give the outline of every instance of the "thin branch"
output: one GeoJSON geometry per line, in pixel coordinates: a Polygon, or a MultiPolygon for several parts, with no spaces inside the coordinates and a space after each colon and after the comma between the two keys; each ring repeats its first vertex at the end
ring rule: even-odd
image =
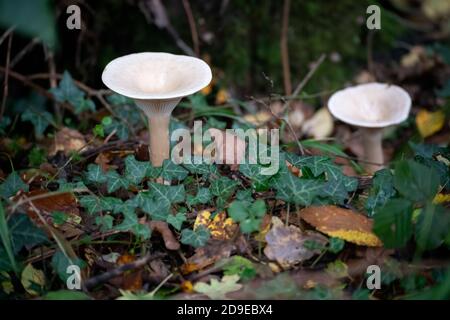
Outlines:
{"type": "Polygon", "coordinates": [[[101,274],[97,276],[92,277],[88,279],[84,282],[84,287],[88,290],[93,288],[108,281],[109,280],[121,275],[127,271],[137,269],[143,267],[151,261],[162,257],[166,254],[158,253],[153,255],[148,254],[141,258],[136,260],[131,263],[122,265],[116,268],[101,274]]]}
{"type": "Polygon", "coordinates": [[[187,16],[190,29],[191,33],[192,40],[194,48],[194,51],[197,57],[201,56],[200,55],[199,43],[199,39],[195,21],[190,4],[188,0],[182,0],[183,6],[187,16]]]}
{"type": "Polygon", "coordinates": [[[283,9],[282,24],[280,41],[282,64],[283,74],[283,78],[285,93],[287,95],[291,95],[292,91],[292,86],[290,72],[290,68],[288,48],[288,28],[289,22],[290,4],[290,0],[285,0],[284,2],[283,9]]]}
{"type": "Polygon", "coordinates": [[[13,34],[9,35],[8,43],[6,61],[6,65],[4,75],[4,80],[3,95],[1,107],[0,112],[0,121],[2,120],[4,112],[5,112],[6,104],[8,93],[8,85],[10,66],[10,61],[11,47],[13,34]]]}
{"type": "Polygon", "coordinates": [[[16,26],[13,26],[11,27],[4,32],[0,38],[0,46],[8,36],[14,31],[15,27],[16,26]]]}

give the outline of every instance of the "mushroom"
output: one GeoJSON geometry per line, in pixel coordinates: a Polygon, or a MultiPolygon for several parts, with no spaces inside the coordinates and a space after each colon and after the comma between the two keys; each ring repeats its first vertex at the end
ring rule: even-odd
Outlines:
{"type": "Polygon", "coordinates": [[[113,91],[133,99],[138,107],[143,111],[148,118],[149,126],[149,145],[150,159],[153,166],[158,167],[162,166],[164,160],[169,158],[170,149],[169,136],[169,128],[170,116],[173,110],[182,98],[198,91],[210,84],[212,77],[211,68],[202,60],[194,57],[155,52],[145,52],[126,55],[115,59],[108,64],[103,71],[102,78],[103,83],[113,91]]]}
{"type": "Polygon", "coordinates": [[[347,88],[334,93],[328,101],[328,107],[332,115],[338,119],[346,123],[360,128],[362,132],[362,136],[364,152],[364,158],[367,162],[365,167],[368,173],[373,173],[383,167],[384,160],[382,146],[383,128],[403,122],[408,116],[411,106],[411,99],[408,93],[403,89],[398,86],[381,83],[368,83],[347,88]]]}

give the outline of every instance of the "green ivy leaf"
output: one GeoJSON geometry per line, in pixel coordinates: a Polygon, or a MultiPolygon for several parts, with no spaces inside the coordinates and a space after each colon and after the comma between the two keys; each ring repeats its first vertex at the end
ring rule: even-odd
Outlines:
{"type": "Polygon", "coordinates": [[[167,217],[166,221],[176,229],[181,231],[181,227],[184,221],[185,222],[187,220],[186,215],[185,213],[179,212],[175,215],[169,214],[167,217]]]}
{"type": "Polygon", "coordinates": [[[149,239],[151,235],[151,231],[147,224],[140,224],[137,216],[135,212],[126,212],[128,213],[124,213],[124,218],[123,222],[115,227],[116,230],[125,231],[130,231],[134,234],[139,237],[141,237],[144,239],[149,239]]]}
{"type": "Polygon", "coordinates": [[[73,259],[69,260],[60,249],[53,255],[51,263],[53,268],[58,275],[61,280],[65,283],[71,274],[67,272],[67,268],[71,265],[77,265],[81,269],[85,267],[86,263],[82,260],[78,258],[74,260],[73,259]]]}
{"type": "Polygon", "coordinates": [[[404,246],[411,237],[413,232],[412,225],[412,219],[413,207],[411,202],[406,199],[389,199],[383,207],[377,209],[374,215],[374,223],[373,230],[377,236],[379,236],[386,248],[395,248],[404,246]]]}
{"type": "Polygon", "coordinates": [[[209,239],[210,238],[210,234],[208,229],[203,226],[199,226],[195,231],[190,229],[183,229],[181,233],[181,241],[183,244],[190,245],[196,248],[204,246],[209,239]]]}
{"type": "Polygon", "coordinates": [[[262,221],[262,217],[266,214],[266,206],[264,200],[259,199],[249,205],[247,202],[236,200],[231,203],[228,209],[228,213],[231,218],[235,221],[240,223],[240,228],[243,233],[251,233],[259,230],[262,221]]]}
{"type": "Polygon", "coordinates": [[[395,187],[402,196],[413,201],[424,202],[433,199],[438,190],[440,179],[436,171],[423,165],[411,160],[403,160],[398,162],[395,167],[394,184],[395,187]]]}
{"type": "Polygon", "coordinates": [[[85,175],[86,178],[88,182],[95,183],[99,183],[99,184],[107,182],[107,176],[103,171],[100,166],[101,165],[93,164],[89,164],[87,168],[88,170],[85,175]]]}
{"type": "Polygon", "coordinates": [[[16,194],[17,194],[17,192],[21,190],[25,192],[28,192],[29,188],[27,184],[25,184],[16,171],[13,171],[7,178],[0,186],[0,196],[4,198],[8,198],[16,194]]]}
{"type": "Polygon", "coordinates": [[[102,216],[97,216],[95,220],[97,225],[98,225],[101,227],[101,231],[105,232],[110,230],[113,228],[114,218],[110,215],[106,215],[102,216]]]}
{"type": "Polygon", "coordinates": [[[161,175],[164,179],[169,180],[177,180],[181,181],[186,178],[187,174],[188,176],[188,171],[181,166],[174,163],[170,160],[165,159],[167,160],[164,160],[161,175]]]}
{"type": "Polygon", "coordinates": [[[419,216],[416,226],[416,242],[421,249],[427,250],[434,249],[440,246],[445,240],[450,231],[450,211],[442,206],[427,203],[419,216]]]}
{"type": "Polygon", "coordinates": [[[189,206],[193,206],[199,204],[204,204],[208,203],[211,199],[211,194],[209,189],[207,188],[199,188],[196,195],[195,196],[189,195],[187,195],[186,200],[186,201],[189,206]]]}
{"type": "Polygon", "coordinates": [[[219,210],[225,206],[228,200],[233,194],[239,184],[239,182],[231,179],[227,177],[221,176],[221,177],[212,181],[210,187],[210,191],[213,195],[217,197],[217,201],[216,203],[219,210]]]}
{"type": "Polygon", "coordinates": [[[48,238],[45,232],[35,226],[30,220],[26,214],[13,214],[10,218],[8,222],[9,233],[11,234],[12,241],[11,241],[14,253],[16,254],[24,247],[28,249],[32,248],[33,246],[41,244],[46,242],[48,238]]]}
{"type": "Polygon", "coordinates": [[[138,161],[135,159],[134,155],[131,155],[125,158],[125,175],[128,180],[134,185],[139,185],[146,176],[150,165],[148,162],[144,162],[138,161]]]}
{"type": "Polygon", "coordinates": [[[223,266],[224,275],[237,275],[244,281],[253,279],[257,274],[255,267],[251,261],[241,256],[234,256],[223,266]]]}
{"type": "Polygon", "coordinates": [[[44,132],[49,125],[54,122],[52,114],[48,112],[43,110],[39,110],[29,107],[22,113],[21,118],[22,121],[29,121],[32,123],[36,137],[38,138],[42,138],[44,132]]]}
{"type": "Polygon", "coordinates": [[[369,216],[373,216],[375,209],[382,207],[391,197],[395,196],[396,192],[394,188],[394,182],[392,172],[388,169],[383,169],[376,172],[373,178],[373,184],[371,189],[370,189],[368,198],[366,202],[365,207],[369,216]]]}
{"type": "Polygon", "coordinates": [[[333,237],[329,239],[328,251],[329,251],[335,254],[339,253],[344,248],[345,242],[345,241],[339,238],[337,238],[333,237]]]}
{"type": "Polygon", "coordinates": [[[125,191],[128,187],[130,183],[128,179],[124,178],[117,173],[116,171],[111,170],[106,173],[108,194],[109,193],[111,193],[121,188],[125,189],[125,191]]]}
{"type": "Polygon", "coordinates": [[[240,164],[239,169],[240,172],[250,179],[251,179],[252,183],[252,187],[257,191],[266,191],[269,187],[269,181],[271,177],[270,175],[265,175],[261,174],[261,170],[263,167],[257,164],[253,164],[243,163],[245,164],[240,164]]]}

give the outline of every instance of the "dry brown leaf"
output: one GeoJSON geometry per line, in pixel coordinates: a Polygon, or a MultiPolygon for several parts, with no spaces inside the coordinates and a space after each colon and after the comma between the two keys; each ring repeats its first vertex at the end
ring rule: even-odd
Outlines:
{"type": "Polygon", "coordinates": [[[254,114],[247,114],[243,117],[245,121],[246,121],[256,126],[259,126],[264,124],[269,121],[272,117],[272,114],[268,111],[262,110],[264,111],[260,111],[254,114]]]}
{"type": "Polygon", "coordinates": [[[169,227],[167,223],[163,221],[150,221],[148,223],[151,230],[160,233],[163,238],[165,245],[166,248],[170,250],[177,250],[180,248],[180,244],[173,234],[169,227]]]}
{"type": "Polygon", "coordinates": [[[237,226],[231,218],[227,218],[225,211],[219,213],[211,220],[211,214],[208,210],[204,210],[199,212],[195,221],[194,226],[194,230],[200,226],[204,226],[205,228],[209,229],[210,233],[212,239],[221,240],[227,240],[231,238],[234,234],[236,230],[237,226]]]}
{"type": "Polygon", "coordinates": [[[64,127],[55,134],[54,139],[49,151],[49,155],[55,155],[59,151],[63,151],[67,155],[72,151],[78,151],[82,148],[86,146],[86,142],[83,135],[79,131],[70,128],[64,127]]]}
{"type": "MultiPolygon", "coordinates": [[[[138,291],[142,289],[143,282],[142,277],[142,268],[137,270],[131,270],[127,271],[120,277],[115,278],[121,283],[119,284],[122,289],[127,290],[134,291],[138,291]]],[[[127,264],[134,262],[136,259],[134,255],[124,254],[117,259],[117,265],[121,266],[127,264]]]]}
{"type": "Polygon", "coordinates": [[[77,227],[80,223],[82,219],[81,219],[76,197],[71,193],[64,193],[47,196],[48,191],[41,189],[36,189],[25,194],[27,198],[41,196],[43,197],[31,201],[25,205],[25,209],[30,218],[38,225],[42,225],[42,222],[35,212],[33,206],[41,212],[49,224],[53,226],[62,232],[65,238],[69,238],[84,233],[81,229],[77,227]],[[67,222],[60,225],[55,225],[53,222],[53,218],[52,214],[55,212],[63,212],[68,215],[67,222]]]}
{"type": "Polygon", "coordinates": [[[183,274],[188,274],[205,268],[211,265],[220,260],[228,258],[235,249],[235,245],[229,242],[224,241],[220,240],[210,240],[207,246],[203,247],[197,248],[194,255],[187,259],[186,263],[182,265],[180,269],[183,274]]]}
{"type": "Polygon", "coordinates": [[[330,236],[342,239],[359,245],[368,246],[382,246],[382,242],[372,231],[373,221],[367,217],[349,210],[330,205],[325,206],[313,206],[300,210],[300,217],[320,231],[330,236]]]}
{"type": "Polygon", "coordinates": [[[297,227],[292,225],[286,226],[284,224],[278,217],[272,217],[272,229],[267,233],[266,238],[267,245],[264,250],[265,255],[271,260],[277,261],[285,270],[301,262],[309,259],[315,255],[320,253],[320,250],[311,250],[305,247],[304,245],[306,241],[313,241],[322,244],[324,247],[328,241],[326,237],[318,233],[311,231],[307,232],[303,232],[297,227]]]}

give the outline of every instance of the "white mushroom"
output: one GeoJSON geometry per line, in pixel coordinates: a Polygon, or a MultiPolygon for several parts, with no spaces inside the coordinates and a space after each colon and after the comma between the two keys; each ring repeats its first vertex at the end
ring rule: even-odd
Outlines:
{"type": "Polygon", "coordinates": [[[170,149],[169,136],[169,128],[170,116],[173,110],[182,98],[198,91],[208,85],[212,78],[211,68],[203,61],[197,58],[187,56],[153,52],[146,52],[132,54],[120,57],[110,62],[105,68],[102,75],[102,82],[113,91],[120,94],[134,99],[135,103],[148,117],[150,138],[149,144],[150,158],[152,164],[157,167],[161,166],[164,160],[169,158],[170,149]]]}
{"type": "Polygon", "coordinates": [[[333,116],[342,121],[351,125],[361,128],[364,151],[364,157],[367,162],[366,169],[370,174],[381,168],[384,162],[382,143],[383,128],[389,126],[401,123],[407,118],[411,107],[411,99],[408,93],[403,89],[397,86],[381,83],[367,83],[344,89],[333,94],[328,102],[328,108],[333,116]]]}

